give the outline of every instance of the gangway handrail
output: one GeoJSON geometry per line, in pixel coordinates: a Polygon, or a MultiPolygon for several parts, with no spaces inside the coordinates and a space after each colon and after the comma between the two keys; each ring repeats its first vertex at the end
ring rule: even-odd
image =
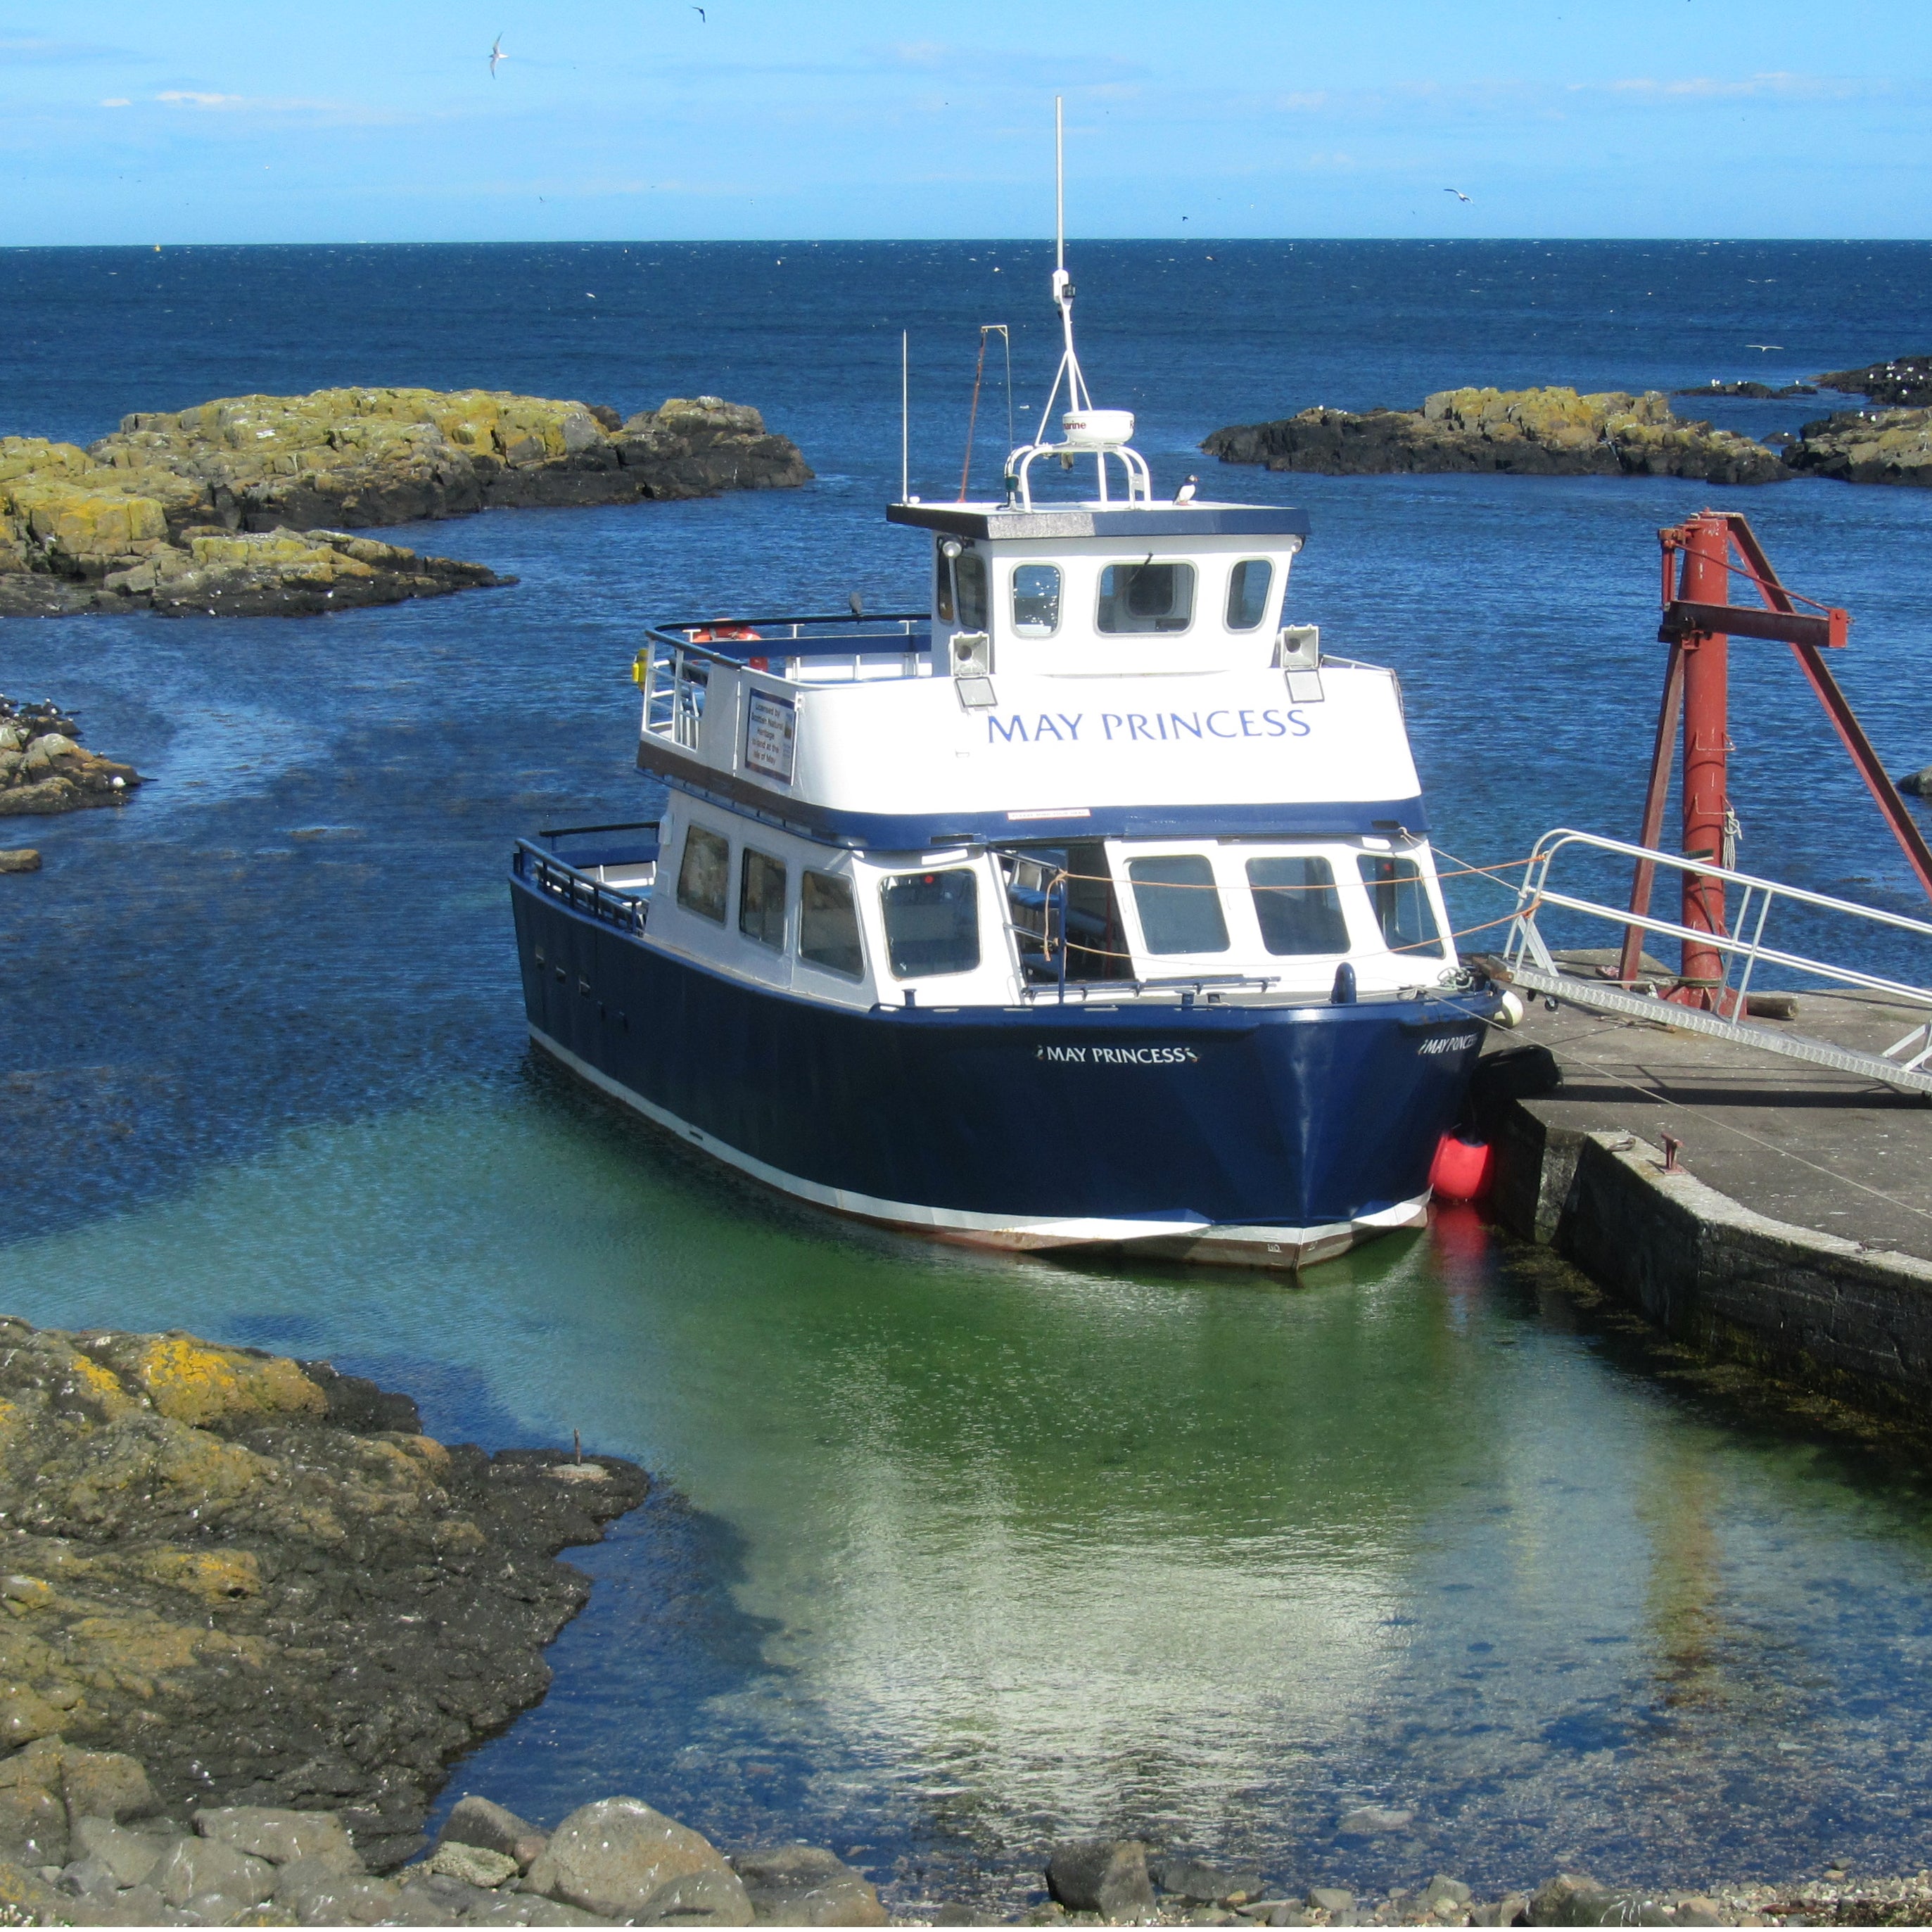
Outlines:
{"type": "Polygon", "coordinates": [[[1932,1010],[1932,990],[1768,946],[1763,940],[1764,928],[1773,905],[1786,900],[1932,938],[1931,923],[1715,864],[1570,828],[1556,828],[1536,842],[1503,945],[1503,962],[1511,976],[1529,988],[1607,1012],[1641,1017],[1924,1091],[1932,1091],[1932,1020],[1921,1024],[1881,1052],[1874,1053],[1750,1024],[1744,1019],[1750,979],[1760,964],[1778,965],[1852,989],[1879,994],[1922,1009],[1932,1010]],[[1658,994],[1649,976],[1606,983],[1563,973],[1538,924],[1538,914],[1549,907],[1607,921],[1624,932],[1636,929],[1690,942],[1722,958],[1721,980],[1690,982],[1712,995],[1711,1007],[1681,1005],[1658,994]],[[1549,874],[1558,854],[1572,845],[1721,880],[1743,889],[1736,910],[1736,933],[1713,932],[1550,889],[1549,874]],[[1743,962],[1736,986],[1730,983],[1733,961],[1743,962]]]}
{"type": "MultiPolygon", "coordinates": [[[[1574,843],[1736,884],[1748,888],[1767,890],[1774,896],[1869,919],[1932,938],[1932,923],[1730,868],[1709,860],[1670,854],[1602,836],[1567,828],[1556,828],[1542,836],[1532,850],[1529,871],[1534,872],[1540,861],[1544,873],[1562,844],[1574,843]]],[[[1697,939],[1719,944],[1722,937],[1696,931],[1697,939]]],[[[1642,923],[1625,910],[1616,914],[1620,922],[1642,923]]]]}

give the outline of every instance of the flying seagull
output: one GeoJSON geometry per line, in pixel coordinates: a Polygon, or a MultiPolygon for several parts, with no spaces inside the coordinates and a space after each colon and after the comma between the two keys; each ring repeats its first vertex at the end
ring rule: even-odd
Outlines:
{"type": "Polygon", "coordinates": [[[1444,191],[1455,196],[1460,202],[1466,203],[1470,202],[1471,197],[1457,188],[1445,188],[1444,191]]]}
{"type": "Polygon", "coordinates": [[[1747,348],[1766,352],[1783,350],[1785,345],[1753,344],[1744,345],[1747,348]]]}
{"type": "Polygon", "coordinates": [[[508,58],[501,50],[501,33],[494,40],[488,57],[491,79],[495,79],[497,68],[502,61],[508,58]]]}
{"type": "Polygon", "coordinates": [[[1195,475],[1190,475],[1176,492],[1174,500],[1178,504],[1185,504],[1193,502],[1196,493],[1198,478],[1195,475]]]}
{"type": "Polygon", "coordinates": [[[708,16],[704,7],[694,4],[694,0],[691,10],[697,11],[700,14],[701,22],[708,25],[708,16]]]}

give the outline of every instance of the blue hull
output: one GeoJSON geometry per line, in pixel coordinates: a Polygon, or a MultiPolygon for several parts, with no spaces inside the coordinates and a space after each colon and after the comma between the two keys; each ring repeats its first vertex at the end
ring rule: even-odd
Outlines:
{"type": "Polygon", "coordinates": [[[1042,1004],[1019,1009],[837,1008],[751,986],[668,953],[512,878],[526,1014],[534,1036],[594,1081],[740,1167],[796,1194],[874,1218],[1026,1246],[1106,1236],[1100,1223],[1240,1231],[1291,1262],[1310,1231],[1399,1222],[1424,1198],[1439,1137],[1457,1120],[1494,998],[1486,992],[1297,1007],[1042,1004]]]}

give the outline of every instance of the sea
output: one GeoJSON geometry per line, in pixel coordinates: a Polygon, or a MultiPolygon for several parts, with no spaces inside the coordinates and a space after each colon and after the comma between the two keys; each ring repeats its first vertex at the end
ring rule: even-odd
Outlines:
{"type": "MultiPolygon", "coordinates": [[[[758,406],[817,472],[807,489],[613,508],[500,512],[394,534],[516,576],[515,586],[314,620],[14,620],[0,627],[0,690],[70,706],[89,742],[148,775],[129,806],[8,827],[44,851],[44,872],[0,880],[0,1274],[6,1311],[42,1324],[170,1328],[334,1361],[416,1395],[432,1432],[495,1447],[582,1440],[651,1470],[652,1500],[575,1561],[596,1580],[590,1607],[555,1642],[550,1696],[454,1768],[442,1802],[476,1789],[548,1825],[589,1798],[628,1792],[730,1845],[805,1838],[850,1858],[892,1899],[1023,1906],[1057,1838],[1121,1832],[1262,1869],[1272,1888],[1412,1886],[1442,1870],[1492,1892],[1567,1867],[1635,1884],[1917,1868],[1932,1856],[1932,1504],[1922,1450],[1700,1369],[1616,1323],[1562,1266],[1457,1211],[1289,1282],[1147,1264],[978,1255],[854,1227],[759,1192],[582,1091],[533,1056],[524,1035],[505,876],[513,839],[542,826],[650,816],[628,668],[644,624],[663,616],[917,606],[922,548],[881,513],[900,485],[900,350],[908,345],[910,487],[931,500],[987,486],[1042,405],[1058,348],[1040,242],[34,249],[0,254],[0,432],[91,442],[129,412],[346,384],[489,387],[637,409],[706,392],[758,406]]],[[[1854,616],[1834,668],[1892,770],[1932,765],[1932,494],[1806,480],[1750,490],[1665,479],[1281,476],[1204,458],[1208,433],[1312,406],[1403,406],[1461,385],[1668,390],[1747,378],[1777,386],[1928,346],[1932,246],[1899,243],[1073,242],[1082,355],[1096,402],[1134,410],[1159,487],[1307,509],[1290,605],[1332,651],[1396,667],[1441,848],[1471,868],[1518,862],[1554,826],[1634,836],[1660,684],[1657,530],[1708,506],[1745,512],[1789,586],[1854,616]]],[[[1733,784],[1743,868],[1908,914],[1924,905],[1901,854],[1783,646],[1732,646],[1733,784]]],[[[1810,922],[1786,938],[1924,982],[1923,946],[1810,922]]],[[[1756,435],[1853,404],[1830,395],[1682,406],[1756,435]]],[[[1458,925],[1494,932],[1510,891],[1474,869],[1453,884],[1458,925]]]]}

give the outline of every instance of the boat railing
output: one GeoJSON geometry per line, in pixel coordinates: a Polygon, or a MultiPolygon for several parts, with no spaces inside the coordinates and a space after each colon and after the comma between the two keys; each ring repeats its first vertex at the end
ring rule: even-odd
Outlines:
{"type": "Polygon", "coordinates": [[[514,873],[535,888],[559,898],[572,908],[632,934],[642,934],[645,928],[650,905],[647,898],[601,884],[529,840],[518,839],[512,862],[514,873]]]}
{"type": "Polygon", "coordinates": [[[642,733],[694,750],[712,668],[776,671],[782,676],[856,680],[864,676],[916,676],[929,649],[931,618],[926,612],[860,616],[848,613],[826,615],[740,616],[671,620],[650,626],[633,664],[633,679],[643,688],[642,733]]]}
{"type": "Polygon", "coordinates": [[[1739,872],[1702,857],[1694,859],[1568,828],[1556,828],[1538,841],[1527,866],[1503,950],[1504,963],[1517,982],[1577,1004],[1730,1040],[1912,1089],[1932,1091],[1932,989],[1806,956],[1768,944],[1765,933],[1774,910],[1798,907],[1932,940],[1932,923],[1739,872]],[[1750,1024],[1745,1018],[1753,980],[1761,968],[1777,969],[1851,992],[1877,995],[1925,1016],[1912,1030],[1876,1054],[1750,1024]],[[1694,982],[1704,1004],[1690,1006],[1666,998],[1677,982],[1642,972],[1627,981],[1592,981],[1564,972],[1538,922],[1548,908],[1608,922],[1622,934],[1634,930],[1689,944],[1717,958],[1720,969],[1715,981],[1694,982]],[[1729,932],[1713,932],[1557,890],[1551,874],[1561,854],[1594,853],[1736,886],[1739,896],[1727,910],[1729,932]]]}

